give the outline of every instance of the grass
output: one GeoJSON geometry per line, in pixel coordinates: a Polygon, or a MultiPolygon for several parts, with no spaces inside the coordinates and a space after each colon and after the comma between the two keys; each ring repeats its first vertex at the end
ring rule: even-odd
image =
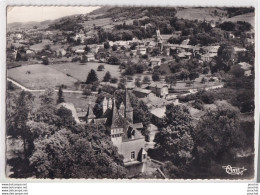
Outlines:
{"type": "Polygon", "coordinates": [[[119,71],[119,66],[106,64],[104,63],[89,62],[83,65],[82,65],[78,62],[74,62],[76,63],[67,63],[50,65],[50,67],[51,67],[66,74],[68,74],[72,76],[72,77],[81,81],[84,82],[86,81],[87,76],[91,69],[94,69],[96,72],[100,82],[101,81],[102,81],[104,76],[107,71],[109,71],[112,77],[120,77],[121,73],[119,71]],[[104,70],[102,71],[97,71],[98,66],[100,65],[103,64],[104,66],[104,70]]]}
{"type": "Polygon", "coordinates": [[[38,43],[30,46],[30,50],[31,49],[35,51],[40,51],[45,48],[43,47],[46,45],[52,45],[53,44],[52,41],[51,41],[47,39],[43,39],[41,43],[38,43]]]}
{"type": "Polygon", "coordinates": [[[81,25],[86,26],[93,26],[94,23],[96,26],[104,26],[110,24],[111,24],[114,22],[110,19],[112,18],[101,18],[103,19],[98,19],[86,21],[81,25]]]}
{"type": "Polygon", "coordinates": [[[235,16],[226,20],[227,21],[237,22],[238,21],[244,21],[250,23],[254,28],[255,24],[255,13],[246,13],[248,14],[244,14],[236,16],[235,16]]]}
{"type": "Polygon", "coordinates": [[[48,66],[38,64],[34,65],[31,65],[14,68],[7,71],[7,76],[24,86],[30,89],[45,89],[49,87],[56,87],[60,85],[65,85],[69,88],[67,89],[72,89],[74,84],[77,80],[71,77],[69,77],[65,74],[59,71],[48,66]],[[27,71],[30,71],[30,74],[26,74],[27,71]]]}
{"type": "Polygon", "coordinates": [[[225,11],[221,10],[217,8],[213,8],[213,7],[211,8],[186,8],[178,11],[176,15],[177,18],[181,18],[191,20],[196,20],[196,19],[201,21],[205,20],[209,21],[213,20],[214,21],[219,21],[220,18],[224,18],[219,16],[214,16],[214,11],[216,10],[221,14],[225,15],[226,14],[225,11]]]}

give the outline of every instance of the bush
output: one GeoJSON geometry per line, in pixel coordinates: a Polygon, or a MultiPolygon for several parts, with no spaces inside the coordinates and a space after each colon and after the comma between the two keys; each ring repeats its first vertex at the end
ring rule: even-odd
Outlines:
{"type": "Polygon", "coordinates": [[[104,65],[99,65],[97,69],[97,71],[103,71],[104,69],[104,65]]]}
{"type": "Polygon", "coordinates": [[[110,82],[113,83],[117,83],[118,81],[119,80],[115,77],[114,77],[110,79],[110,82]]]}

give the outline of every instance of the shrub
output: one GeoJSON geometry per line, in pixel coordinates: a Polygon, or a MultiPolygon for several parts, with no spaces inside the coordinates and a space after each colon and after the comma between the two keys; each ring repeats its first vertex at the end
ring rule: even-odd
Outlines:
{"type": "Polygon", "coordinates": [[[114,77],[110,79],[110,82],[113,83],[117,83],[118,81],[119,80],[115,77],[114,77]]]}

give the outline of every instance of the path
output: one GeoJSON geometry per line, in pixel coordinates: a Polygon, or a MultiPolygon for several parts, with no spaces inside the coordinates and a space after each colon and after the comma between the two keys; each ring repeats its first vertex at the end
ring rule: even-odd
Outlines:
{"type": "MultiPolygon", "coordinates": [[[[40,89],[29,89],[23,86],[17,82],[9,78],[6,79],[11,82],[20,88],[25,91],[34,92],[43,92],[46,90],[40,89]]],[[[81,94],[84,92],[80,91],[68,90],[63,89],[62,91],[65,93],[76,93],[81,94]]],[[[58,92],[58,90],[54,90],[57,92],[58,92]]]]}
{"type": "MultiPolygon", "coordinates": [[[[211,90],[212,89],[223,88],[223,84],[219,84],[221,85],[217,85],[208,87],[205,88],[205,91],[211,90]]],[[[183,94],[180,96],[187,96],[188,95],[197,93],[199,91],[196,89],[191,89],[190,88],[189,93],[183,94]]]]}

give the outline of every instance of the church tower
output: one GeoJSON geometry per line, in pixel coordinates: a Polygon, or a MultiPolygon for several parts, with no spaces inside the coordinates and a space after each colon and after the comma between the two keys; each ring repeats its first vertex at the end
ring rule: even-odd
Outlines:
{"type": "Polygon", "coordinates": [[[121,121],[118,111],[116,107],[115,98],[113,101],[112,118],[110,130],[111,138],[111,142],[112,140],[113,144],[119,147],[122,142],[123,128],[120,121],[121,121]]]}
{"type": "Polygon", "coordinates": [[[131,122],[133,122],[133,109],[131,105],[129,95],[127,89],[125,89],[125,118],[129,120],[131,122]]]}

